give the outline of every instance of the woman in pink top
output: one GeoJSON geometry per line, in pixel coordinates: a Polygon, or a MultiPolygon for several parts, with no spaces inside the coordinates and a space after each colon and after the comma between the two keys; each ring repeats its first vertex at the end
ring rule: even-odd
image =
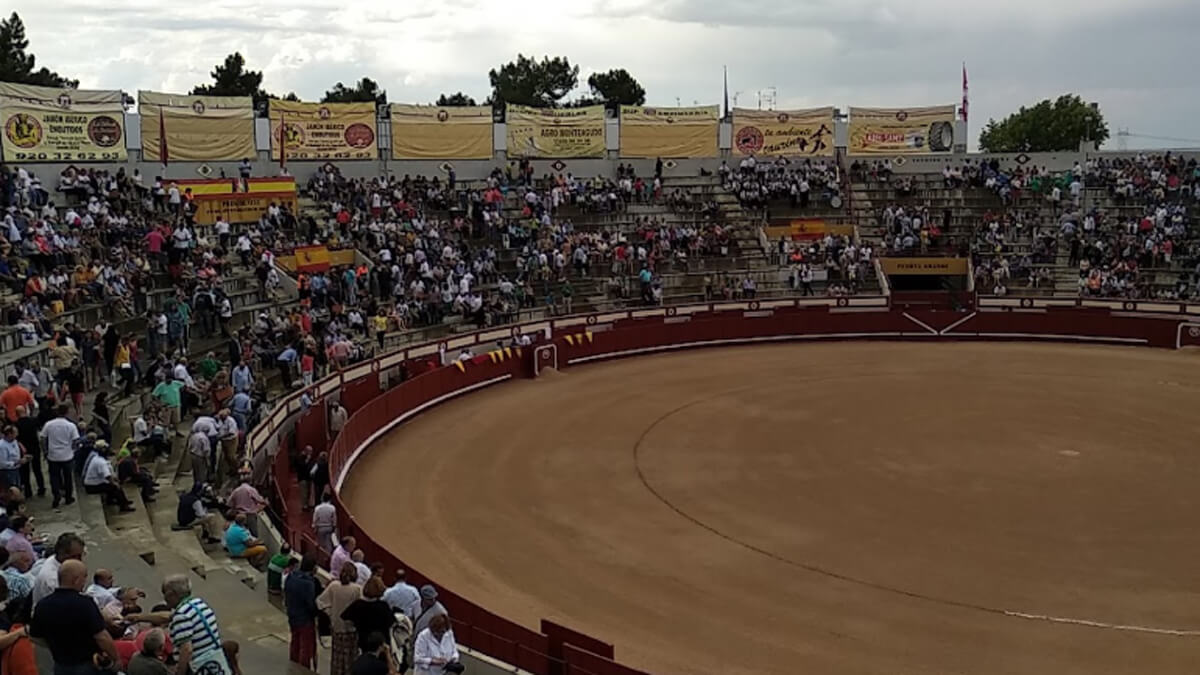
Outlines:
{"type": "Polygon", "coordinates": [[[31,519],[23,515],[19,515],[12,518],[11,528],[15,531],[6,544],[6,548],[11,557],[20,551],[28,554],[30,560],[37,560],[38,557],[30,540],[34,527],[31,519]]]}

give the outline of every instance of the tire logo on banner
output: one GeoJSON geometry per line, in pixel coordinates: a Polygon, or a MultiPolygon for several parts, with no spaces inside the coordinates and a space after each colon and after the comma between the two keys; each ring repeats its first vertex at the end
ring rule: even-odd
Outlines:
{"type": "Polygon", "coordinates": [[[95,145],[102,147],[110,147],[114,146],[121,140],[122,134],[120,125],[114,118],[104,115],[96,117],[89,122],[87,129],[88,136],[95,145]]]}
{"type": "Polygon", "coordinates": [[[845,307],[849,305],[848,298],[841,297],[837,299],[836,305],[839,307],[845,307]]]}
{"type": "Polygon", "coordinates": [[[751,154],[761,151],[764,145],[764,137],[761,131],[757,127],[747,126],[739,130],[735,139],[735,148],[743,154],[751,154]]]}
{"type": "Polygon", "coordinates": [[[757,310],[760,309],[760,303],[757,301],[751,301],[749,304],[749,309],[753,311],[753,310],[757,310]]]}
{"type": "Polygon", "coordinates": [[[786,113],[780,113],[777,117],[777,121],[782,124],[788,123],[790,116],[786,113]]]}
{"type": "Polygon", "coordinates": [[[72,100],[69,94],[63,93],[57,98],[57,102],[60,107],[65,108],[70,108],[72,104],[72,100]]]}
{"type": "Polygon", "coordinates": [[[1022,298],[1020,302],[1020,306],[1024,308],[1028,308],[1033,307],[1033,300],[1029,298],[1022,298]]]}
{"type": "Polygon", "coordinates": [[[204,115],[206,111],[206,107],[204,103],[199,100],[195,100],[192,106],[193,111],[198,115],[204,115]]]}
{"type": "Polygon", "coordinates": [[[677,307],[668,307],[666,310],[666,316],[673,317],[677,315],[677,307]]]}
{"type": "Polygon", "coordinates": [[[895,116],[896,120],[902,122],[906,121],[908,117],[908,113],[904,109],[896,112],[895,116]]]}
{"type": "Polygon", "coordinates": [[[10,142],[17,147],[24,149],[35,147],[43,140],[43,130],[41,124],[35,117],[24,113],[18,113],[9,118],[5,126],[5,135],[10,142]]]}
{"type": "Polygon", "coordinates": [[[375,138],[374,133],[368,125],[361,123],[355,123],[348,126],[344,133],[344,137],[347,144],[353,148],[360,149],[368,147],[373,143],[375,138]]]}
{"type": "Polygon", "coordinates": [[[1123,309],[1127,311],[1134,311],[1136,308],[1136,303],[1128,301],[1123,303],[1123,309]]]}
{"type": "Polygon", "coordinates": [[[1188,330],[1188,335],[1194,338],[1200,337],[1200,326],[1191,326],[1188,330]]]}
{"type": "Polygon", "coordinates": [[[445,122],[449,120],[450,116],[449,112],[445,110],[439,110],[436,117],[439,122],[445,122]]]}
{"type": "Polygon", "coordinates": [[[332,114],[330,110],[326,107],[321,107],[318,111],[318,117],[323,120],[327,120],[331,118],[332,114]]]}
{"type": "Polygon", "coordinates": [[[589,325],[594,325],[596,324],[598,320],[596,316],[595,315],[591,315],[586,318],[586,323],[589,325]]]}
{"type": "Polygon", "coordinates": [[[549,361],[551,354],[550,350],[546,349],[542,349],[544,350],[540,350],[541,356],[541,360],[545,361],[549,361]]]}

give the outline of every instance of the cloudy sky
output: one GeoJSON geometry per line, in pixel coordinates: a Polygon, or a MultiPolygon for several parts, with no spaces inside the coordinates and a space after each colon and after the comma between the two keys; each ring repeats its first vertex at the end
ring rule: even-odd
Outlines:
{"type": "Polygon", "coordinates": [[[565,55],[581,67],[581,83],[590,72],[626,67],[645,86],[649,105],[720,103],[722,65],[729,66],[730,92],[742,106],[756,107],[760,90],[776,89],[776,108],[851,105],[896,107],[956,103],[960,100],[960,66],[965,60],[970,74],[972,146],[988,117],[1002,117],[1022,104],[1072,91],[1100,104],[1114,136],[1106,147],[1116,148],[1118,128],[1141,136],[1128,138],[1129,147],[1200,147],[1200,72],[1190,51],[1200,19],[1199,0],[701,0],[327,0],[199,0],[188,4],[152,0],[17,0],[8,4],[22,16],[37,62],[81,81],[81,87],[183,91],[209,79],[208,72],[230,52],[241,51],[251,68],[265,71],[265,89],[274,93],[296,92],[303,100],[315,100],[337,81],[352,82],[365,75],[383,83],[391,101],[430,103],[441,93],[461,90],[481,100],[488,94],[487,71],[517,55],[565,55]]]}

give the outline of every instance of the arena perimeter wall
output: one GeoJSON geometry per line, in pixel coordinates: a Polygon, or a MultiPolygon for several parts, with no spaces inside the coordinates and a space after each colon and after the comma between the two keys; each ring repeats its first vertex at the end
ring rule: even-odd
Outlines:
{"type": "MultiPolygon", "coordinates": [[[[295,444],[329,448],[341,534],[354,534],[369,560],[383,562],[386,575],[403,566],[411,583],[439,585],[439,598],[449,610],[458,641],[472,650],[535,675],[632,675],[642,672],[617,663],[612,645],[544,620],[536,629],[511,622],[436,583],[436,579],[405,564],[361,527],[337,495],[357,457],[396,425],[446,400],[553,366],[568,368],[594,361],[685,348],[784,341],[861,339],[938,341],[949,340],[1009,340],[1070,342],[1171,348],[1200,346],[1200,305],[1110,301],[979,298],[976,311],[964,313],[894,309],[886,297],[851,297],[715,303],[635,310],[570,317],[494,329],[404,349],[323,379],[317,384],[322,396],[338,396],[352,414],[343,431],[329,444],[326,440],[326,411],[322,402],[295,420],[295,444]],[[495,342],[519,333],[537,335],[533,346],[496,353],[495,342]],[[439,366],[443,354],[455,354],[470,347],[480,356],[462,366],[439,366]],[[408,378],[389,387],[402,367],[408,378]]],[[[299,407],[297,395],[284,399],[249,439],[252,450],[276,448],[271,464],[275,491],[281,494],[288,475],[287,452],[276,452],[299,407]]],[[[311,533],[295,529],[285,535],[297,551],[316,551],[311,533]]]]}

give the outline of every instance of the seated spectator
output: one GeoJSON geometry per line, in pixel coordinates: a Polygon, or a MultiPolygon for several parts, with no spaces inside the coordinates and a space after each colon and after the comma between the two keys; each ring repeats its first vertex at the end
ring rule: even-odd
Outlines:
{"type": "Polygon", "coordinates": [[[99,439],[85,461],[83,480],[84,491],[89,494],[96,494],[103,495],[105,503],[119,505],[121,512],[130,512],[136,509],[125,495],[113,471],[109,458],[108,446],[105,441],[99,439]]]}
{"type": "Polygon", "coordinates": [[[224,539],[225,547],[231,557],[246,559],[256,568],[261,568],[265,566],[268,552],[266,547],[261,540],[254,538],[246,527],[246,515],[241,513],[234,515],[232,511],[225,517],[229,522],[224,539]]]}

